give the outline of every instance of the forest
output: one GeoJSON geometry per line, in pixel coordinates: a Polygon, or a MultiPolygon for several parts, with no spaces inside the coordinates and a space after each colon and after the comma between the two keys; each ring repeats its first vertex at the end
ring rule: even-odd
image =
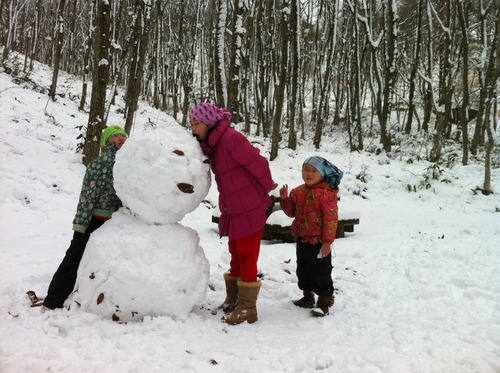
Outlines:
{"type": "Polygon", "coordinates": [[[244,132],[271,138],[270,160],[276,158],[281,147],[296,149],[301,140],[310,139],[318,150],[324,136],[339,131],[347,132],[351,151],[373,151],[391,153],[398,142],[416,136],[426,141],[426,160],[434,163],[445,162],[443,149],[450,143],[461,149],[459,162],[465,165],[480,154],[485,169],[482,193],[491,194],[491,167],[500,167],[495,140],[500,112],[498,108],[500,83],[500,3],[495,0],[126,0],[0,0],[0,61],[4,71],[22,81],[28,82],[36,60],[53,68],[52,86],[40,88],[53,100],[66,93],[58,90],[58,77],[61,70],[81,78],[82,88],[78,99],[80,110],[88,112],[88,123],[82,123],[81,149],[86,165],[99,153],[98,140],[116,96],[123,95],[126,106],[123,114],[126,130],[130,133],[140,101],[170,114],[183,126],[188,126],[187,113],[195,103],[209,100],[232,111],[233,122],[244,123],[244,132]],[[366,149],[366,138],[377,138],[375,149],[366,149]],[[21,54],[23,62],[11,62],[21,54]]]}

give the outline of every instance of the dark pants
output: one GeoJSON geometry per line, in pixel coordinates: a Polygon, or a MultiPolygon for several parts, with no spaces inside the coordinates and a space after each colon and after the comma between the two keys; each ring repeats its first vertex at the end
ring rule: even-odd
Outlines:
{"type": "Polygon", "coordinates": [[[49,286],[46,297],[44,301],[44,306],[51,309],[60,308],[64,307],[64,303],[73,290],[76,281],[78,268],[91,233],[101,226],[105,222],[98,219],[92,218],[89,225],[84,233],[76,232],[75,230],[70,246],[66,252],[65,256],[54,275],[49,286]]]}
{"type": "Polygon", "coordinates": [[[317,258],[322,245],[321,243],[315,244],[303,243],[299,237],[296,244],[297,266],[296,272],[298,279],[298,288],[304,291],[312,291],[318,295],[325,295],[329,296],[333,295],[332,266],[332,260],[331,253],[326,257],[321,259],[317,258]]]}

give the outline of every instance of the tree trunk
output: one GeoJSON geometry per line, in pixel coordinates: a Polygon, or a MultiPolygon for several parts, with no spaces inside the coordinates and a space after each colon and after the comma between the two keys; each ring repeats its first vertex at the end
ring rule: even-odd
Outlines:
{"type": "MultiPolygon", "coordinates": [[[[358,151],[363,149],[362,132],[361,103],[361,82],[360,84],[361,76],[361,60],[360,51],[361,47],[359,23],[354,19],[354,33],[352,43],[352,48],[354,57],[350,62],[351,67],[350,70],[353,82],[353,89],[350,89],[350,99],[349,103],[350,113],[350,119],[348,122],[350,138],[350,150],[353,151],[357,150],[358,151]]],[[[354,13],[354,18],[357,13],[357,5],[355,4],[354,13]]]]}
{"type": "Polygon", "coordinates": [[[149,41],[149,35],[151,19],[152,2],[145,2],[142,0],[136,0],[136,8],[139,15],[137,24],[139,25],[136,36],[134,34],[136,48],[133,52],[133,57],[136,62],[134,70],[131,67],[128,83],[126,100],[127,98],[127,111],[125,123],[125,131],[130,134],[134,118],[134,116],[138,106],[138,101],[142,87],[142,82],[144,71],[144,66],[147,54],[147,49],[149,41]]]}
{"type": "Polygon", "coordinates": [[[110,30],[110,3],[106,0],[97,0],[95,37],[94,56],[94,64],[92,84],[92,91],[88,124],[84,147],[84,157],[83,162],[86,166],[95,158],[99,155],[101,134],[106,125],[104,118],[107,85],[109,78],[109,72],[110,30]]]}
{"type": "Polygon", "coordinates": [[[80,112],[85,110],[85,105],[87,96],[88,84],[89,68],[90,62],[90,58],[92,47],[92,39],[89,34],[87,45],[85,49],[83,65],[82,84],[82,91],[79,108],[80,112]]]}
{"type": "Polygon", "coordinates": [[[216,104],[220,107],[226,107],[227,103],[227,82],[225,70],[226,68],[224,51],[227,14],[227,0],[219,0],[218,17],[218,23],[216,32],[215,51],[216,58],[215,59],[215,84],[216,104]]]}
{"type": "Polygon", "coordinates": [[[417,24],[415,46],[415,52],[414,52],[412,69],[410,75],[409,97],[408,100],[408,114],[407,121],[405,127],[405,133],[410,135],[412,127],[413,116],[415,108],[414,96],[416,83],[417,72],[420,59],[420,48],[422,37],[422,20],[423,0],[418,0],[417,20],[417,24]]]}
{"type": "Polygon", "coordinates": [[[497,56],[500,49],[500,6],[496,3],[495,16],[496,14],[494,32],[489,56],[488,67],[486,74],[487,87],[487,96],[485,108],[485,123],[487,138],[485,161],[485,174],[483,186],[483,194],[488,195],[493,193],[491,182],[491,156],[494,146],[494,135],[492,129],[491,116],[496,116],[496,113],[492,113],[492,108],[496,106],[493,102],[497,103],[498,90],[498,82],[500,79],[500,63],[497,56]]]}
{"type": "Polygon", "coordinates": [[[35,13],[33,22],[32,26],[32,30],[31,37],[32,37],[30,50],[29,53],[30,64],[29,65],[29,70],[32,71],[33,67],[34,60],[37,53],[38,42],[40,30],[41,10],[41,0],[37,0],[35,8],[35,13]]]}
{"type": "MultiPolygon", "coordinates": [[[[334,67],[332,63],[334,50],[336,45],[334,40],[335,32],[335,23],[332,19],[332,15],[328,15],[326,19],[325,32],[327,36],[326,38],[324,54],[326,55],[323,62],[324,68],[320,70],[321,83],[317,98],[318,103],[315,118],[315,133],[313,141],[314,146],[318,150],[320,147],[324,124],[328,117],[328,100],[331,84],[331,77],[334,67]]],[[[329,6],[333,5],[329,2],[329,6]]],[[[329,9],[327,5],[325,9],[329,9]]]]}
{"type": "MultiPolygon", "coordinates": [[[[3,44],[4,46],[2,54],[2,62],[7,60],[10,52],[12,40],[12,35],[14,31],[15,25],[15,17],[14,17],[16,9],[16,0],[11,0],[6,12],[6,17],[4,29],[4,40],[3,44]]],[[[4,17],[0,17],[0,19],[2,18],[4,17]]]]}
{"type": "Polygon", "coordinates": [[[385,67],[385,77],[383,95],[383,101],[382,114],[380,118],[381,136],[380,140],[386,153],[391,151],[391,141],[388,128],[388,120],[390,119],[391,107],[392,106],[391,99],[392,93],[395,87],[397,78],[397,54],[396,43],[398,35],[398,12],[395,1],[389,1],[388,6],[389,4],[387,20],[387,51],[388,59],[387,64],[385,67]]]}
{"type": "Polygon", "coordinates": [[[61,53],[64,37],[65,26],[64,15],[65,0],[60,0],[59,3],[58,13],[58,17],[55,40],[54,55],[53,73],[52,78],[52,82],[50,87],[49,96],[54,102],[55,100],[56,90],[59,70],[61,53]]]}
{"type": "Polygon", "coordinates": [[[288,15],[287,10],[289,6],[289,0],[283,0],[283,11],[281,14],[281,20],[280,31],[282,36],[281,43],[280,68],[279,81],[276,89],[274,98],[275,104],[275,110],[273,123],[272,142],[270,156],[271,161],[275,159],[278,154],[280,135],[281,121],[284,102],[284,94],[286,86],[288,55],[288,15]]]}
{"type": "Polygon", "coordinates": [[[241,49],[242,45],[243,27],[242,28],[243,8],[243,4],[241,0],[234,1],[231,24],[232,26],[229,59],[229,67],[228,74],[229,78],[227,84],[227,108],[232,114],[232,119],[235,123],[240,121],[239,106],[238,98],[241,81],[240,80],[240,73],[242,53],[241,49]]]}
{"type": "MultiPolygon", "coordinates": [[[[447,124],[451,122],[451,112],[453,92],[452,79],[451,52],[452,44],[451,36],[449,30],[451,23],[451,3],[446,4],[446,25],[439,18],[434,9],[429,1],[429,5],[438,19],[442,29],[443,35],[441,45],[442,56],[441,61],[439,84],[439,102],[438,107],[435,107],[436,120],[437,124],[433,139],[433,146],[429,158],[431,162],[435,162],[439,161],[441,157],[442,147],[446,133],[447,124]]],[[[433,24],[429,13],[429,25],[433,24]]]]}
{"type": "Polygon", "coordinates": [[[469,83],[468,85],[469,73],[468,63],[469,55],[468,26],[468,8],[463,8],[469,6],[462,3],[457,4],[460,24],[462,35],[461,47],[462,51],[462,87],[463,93],[462,104],[459,110],[459,121],[462,131],[462,145],[463,149],[462,164],[467,166],[469,159],[469,138],[468,134],[469,110],[469,83]]]}
{"type": "Polygon", "coordinates": [[[300,8],[300,4],[299,0],[291,0],[290,36],[291,54],[292,61],[291,82],[290,113],[288,144],[288,148],[295,150],[297,145],[296,131],[297,111],[298,86],[300,55],[300,20],[299,16],[300,8]]]}
{"type": "MultiPolygon", "coordinates": [[[[477,155],[479,147],[484,144],[485,118],[485,107],[487,96],[487,87],[488,85],[486,75],[488,66],[485,60],[481,59],[477,65],[479,86],[479,94],[478,113],[475,128],[471,145],[471,152],[473,155],[477,155]]],[[[487,27],[487,16],[490,14],[487,10],[491,8],[484,9],[483,0],[478,10],[478,15],[480,26],[480,47],[481,51],[480,55],[487,56],[490,45],[486,31],[487,27]]]]}

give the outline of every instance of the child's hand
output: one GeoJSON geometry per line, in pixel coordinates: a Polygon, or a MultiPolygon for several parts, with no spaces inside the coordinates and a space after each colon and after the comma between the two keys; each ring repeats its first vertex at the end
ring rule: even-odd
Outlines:
{"type": "Polygon", "coordinates": [[[284,200],[284,199],[288,198],[288,186],[286,183],[280,190],[280,199],[284,200]]]}
{"type": "Polygon", "coordinates": [[[318,256],[319,259],[322,259],[328,256],[331,252],[331,243],[327,242],[324,242],[322,245],[319,253],[318,256]]]}

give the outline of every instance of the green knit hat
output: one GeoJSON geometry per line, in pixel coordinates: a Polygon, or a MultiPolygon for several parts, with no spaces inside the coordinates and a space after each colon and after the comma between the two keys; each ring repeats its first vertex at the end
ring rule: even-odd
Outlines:
{"type": "Polygon", "coordinates": [[[101,148],[104,152],[104,148],[109,138],[113,135],[117,134],[121,134],[127,136],[127,134],[125,130],[121,127],[117,125],[113,125],[108,127],[102,132],[100,146],[101,144],[101,148]]]}

